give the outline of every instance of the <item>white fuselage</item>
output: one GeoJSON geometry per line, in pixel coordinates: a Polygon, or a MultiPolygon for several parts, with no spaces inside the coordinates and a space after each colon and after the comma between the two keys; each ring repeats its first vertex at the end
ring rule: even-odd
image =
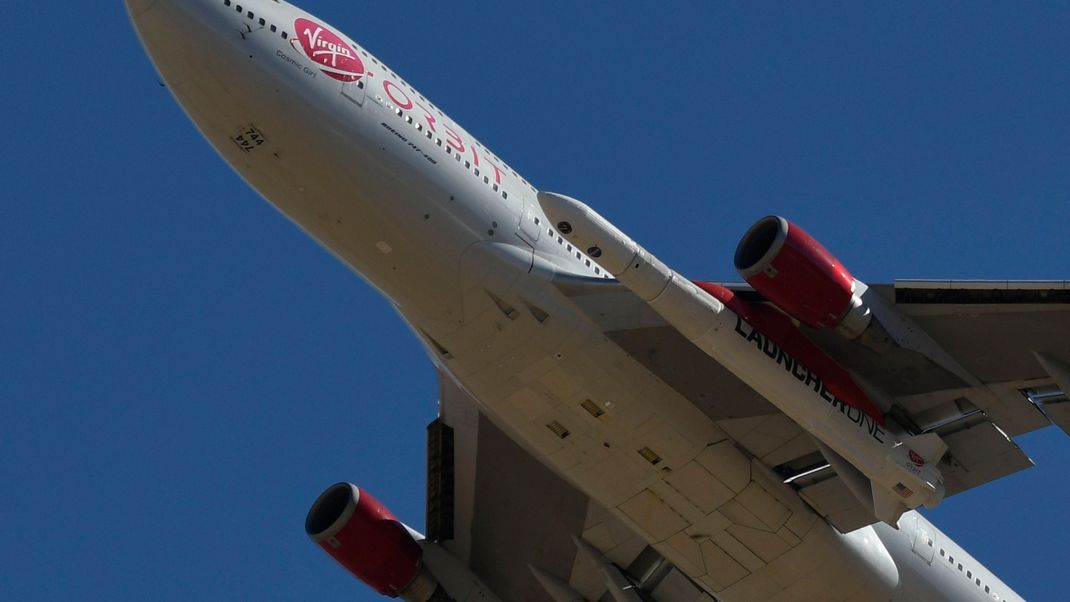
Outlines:
{"type": "Polygon", "coordinates": [[[915,512],[904,515],[898,531],[880,524],[842,536],[783,491],[738,451],[714,421],[617,347],[549,281],[556,276],[608,278],[602,267],[563,240],[538,206],[536,189],[374,57],[347,38],[365,68],[359,79],[336,78],[302,51],[302,43],[318,44],[326,38],[294,29],[299,18],[327,25],[292,5],[272,0],[127,0],[143,42],[167,84],[202,133],[236,171],[281,212],[384,294],[423,340],[436,364],[460,383],[480,405],[480,410],[548,467],[629,525],[669,560],[716,596],[728,601],[753,599],[757,592],[777,592],[776,599],[851,600],[1019,600],[1018,596],[915,512]],[[756,495],[777,507],[764,522],[781,521],[778,557],[726,560],[705,567],[701,550],[725,548],[723,534],[739,526],[738,519],[715,509],[756,495]],[[681,502],[678,477],[685,474],[700,488],[704,478],[724,492],[708,504],[681,502]],[[600,419],[584,410],[580,401],[592,401],[605,411],[600,419]],[[567,422],[567,441],[547,427],[567,422]],[[657,449],[658,462],[635,451],[657,449]],[[658,511],[673,506],[669,520],[658,511]]]}

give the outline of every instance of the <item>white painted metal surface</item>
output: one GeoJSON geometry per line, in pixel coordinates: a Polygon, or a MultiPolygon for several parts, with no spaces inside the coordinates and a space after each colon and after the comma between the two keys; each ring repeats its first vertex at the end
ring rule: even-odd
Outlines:
{"type": "MultiPolygon", "coordinates": [[[[679,570],[657,590],[667,599],[708,600],[683,586],[681,579],[725,600],[809,600],[1018,599],[1007,587],[916,514],[905,514],[899,531],[879,525],[840,535],[703,411],[617,345],[553,283],[563,277],[602,279],[615,273],[683,333],[768,396],[791,408],[799,391],[752,366],[753,347],[736,345],[730,332],[735,323],[712,298],[679,279],[650,255],[637,256],[623,244],[595,249],[565,241],[543,211],[533,187],[358,44],[294,6],[272,0],[244,0],[241,13],[227,0],[126,0],[141,39],[176,98],[218,153],[274,206],[391,300],[427,345],[434,362],[474,404],[474,409],[444,408],[443,416],[466,438],[458,454],[475,464],[458,466],[458,522],[476,531],[481,470],[493,470],[483,440],[538,459],[554,483],[586,500],[587,515],[574,517],[578,536],[619,568],[650,547],[679,570]],[[357,77],[354,58],[363,65],[357,78],[342,82],[303,48],[299,20],[316,22],[356,52],[342,78],[357,77]],[[272,27],[240,35],[250,14],[272,27]],[[928,544],[930,531],[941,550],[928,559],[917,538],[928,544]],[[987,585],[991,592],[960,575],[959,562],[987,585]]],[[[576,559],[568,575],[525,566],[517,582],[504,578],[505,570],[470,576],[451,565],[469,566],[480,542],[463,533],[456,540],[430,550],[429,560],[458,591],[484,580],[487,586],[533,588],[494,592],[504,600],[527,595],[571,599],[576,591],[594,599],[616,582],[619,596],[629,595],[607,564],[576,559]]],[[[871,466],[871,477],[882,479],[876,460],[888,451],[864,445],[857,425],[802,407],[788,413],[838,451],[871,466]]]]}

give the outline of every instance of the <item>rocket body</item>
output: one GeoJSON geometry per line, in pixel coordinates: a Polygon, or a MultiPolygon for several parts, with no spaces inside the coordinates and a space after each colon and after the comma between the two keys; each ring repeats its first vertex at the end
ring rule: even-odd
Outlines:
{"type": "Polygon", "coordinates": [[[745,304],[726,289],[712,285],[696,284],[675,272],[582,202],[552,193],[539,193],[540,204],[559,230],[571,243],[598,258],[599,263],[696,346],[741,379],[870,480],[873,498],[866,500],[878,518],[894,525],[902,511],[923,505],[934,506],[944,497],[943,480],[935,464],[943,452],[919,453],[906,444],[912,440],[886,421],[879,411],[855,399],[860,396],[868,403],[866,395],[848,395],[855,385],[849,375],[815,346],[782,314],[773,309],[745,304]]]}

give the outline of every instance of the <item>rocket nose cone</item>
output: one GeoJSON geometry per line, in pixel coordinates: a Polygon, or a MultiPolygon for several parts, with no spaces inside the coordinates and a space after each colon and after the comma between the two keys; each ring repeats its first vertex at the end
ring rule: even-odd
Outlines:
{"type": "Polygon", "coordinates": [[[614,276],[621,274],[628,266],[639,249],[637,244],[593,209],[579,200],[555,193],[541,192],[538,195],[539,204],[559,233],[580,251],[584,251],[590,256],[595,258],[600,266],[614,276]]]}
{"type": "Polygon", "coordinates": [[[590,211],[588,207],[578,200],[559,194],[547,192],[539,192],[538,197],[539,203],[546,215],[562,234],[567,236],[572,233],[574,227],[579,224],[573,224],[576,220],[585,218],[590,211]]]}

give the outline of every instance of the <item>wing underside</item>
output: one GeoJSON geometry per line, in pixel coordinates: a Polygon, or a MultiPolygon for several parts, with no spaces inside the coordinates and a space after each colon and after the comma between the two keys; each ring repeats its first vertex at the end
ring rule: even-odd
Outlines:
{"type": "MultiPolygon", "coordinates": [[[[942,354],[907,340],[906,344],[873,349],[835,334],[803,328],[807,335],[859,379],[892,394],[891,415],[914,434],[937,433],[950,448],[941,466],[949,497],[1034,465],[1013,437],[1054,423],[1070,433],[1070,405],[1064,392],[1070,383],[1070,287],[1065,282],[979,283],[903,281],[893,286],[871,286],[866,294],[871,301],[893,309],[908,328],[919,330],[935,341],[942,354]]],[[[690,343],[626,288],[612,281],[563,280],[557,284],[583,312],[602,326],[606,335],[657,376],[705,412],[744,449],[785,479],[817,513],[845,533],[875,521],[871,507],[862,505],[807,432],[777,410],[775,406],[690,343]]],[[[743,284],[732,287],[752,304],[765,301],[743,284]]]]}
{"type": "Polygon", "coordinates": [[[481,413],[466,392],[446,375],[441,375],[440,418],[429,426],[428,536],[468,566],[502,599],[531,601],[614,600],[611,590],[633,589],[643,599],[664,602],[714,602],[712,598],[658,554],[623,523],[547,469],[481,413]]]}

